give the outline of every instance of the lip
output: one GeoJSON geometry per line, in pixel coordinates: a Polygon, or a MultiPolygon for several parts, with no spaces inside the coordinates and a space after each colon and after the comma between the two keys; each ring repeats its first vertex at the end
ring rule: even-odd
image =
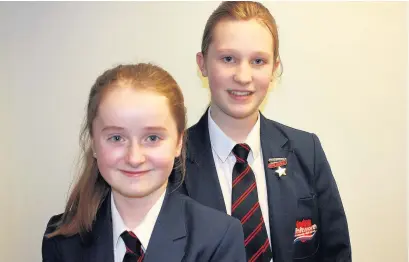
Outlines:
{"type": "Polygon", "coordinates": [[[246,101],[250,99],[254,93],[254,91],[246,90],[228,89],[227,92],[230,97],[231,98],[236,101],[246,101]],[[230,92],[249,92],[249,95],[241,96],[235,95],[230,92]]]}
{"type": "Polygon", "coordinates": [[[143,175],[149,172],[149,170],[136,171],[120,170],[123,174],[129,177],[138,177],[143,175]]]}
{"type": "Polygon", "coordinates": [[[227,89],[228,92],[232,91],[235,92],[250,92],[251,94],[255,92],[256,91],[248,90],[234,89],[227,89]]]}

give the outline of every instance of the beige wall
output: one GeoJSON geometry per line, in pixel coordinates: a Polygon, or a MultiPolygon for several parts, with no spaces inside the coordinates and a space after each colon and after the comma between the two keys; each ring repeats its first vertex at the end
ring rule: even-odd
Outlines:
{"type": "MultiPolygon", "coordinates": [[[[8,40],[4,40],[3,36],[0,40],[0,79],[2,84],[0,86],[0,135],[2,138],[0,144],[0,218],[0,261],[12,261],[11,251],[10,247],[14,240],[13,232],[14,226],[14,221],[16,218],[16,214],[13,210],[14,203],[12,193],[13,195],[13,175],[17,171],[13,170],[14,160],[12,149],[13,149],[12,145],[15,141],[12,135],[14,130],[13,121],[13,102],[11,99],[12,95],[11,94],[13,88],[12,84],[12,80],[9,75],[9,71],[7,67],[7,63],[3,63],[8,55],[6,51],[5,53],[4,47],[8,40]]],[[[0,34],[11,32],[11,28],[6,28],[3,24],[3,20],[6,20],[8,16],[6,12],[0,3],[0,34]]]]}
{"type": "MultiPolygon", "coordinates": [[[[208,103],[208,89],[202,87],[195,63],[195,53],[199,50],[202,31],[207,17],[216,6],[217,2],[143,3],[0,3],[1,60],[0,64],[2,84],[0,88],[1,130],[2,139],[0,150],[2,184],[0,183],[1,210],[0,261],[40,261],[41,238],[47,221],[51,215],[62,211],[68,188],[72,179],[74,161],[78,150],[77,136],[89,87],[101,71],[119,62],[152,61],[160,64],[170,71],[180,84],[186,97],[190,125],[197,121],[208,103]],[[25,252],[18,252],[10,245],[17,239],[24,242],[25,252]]],[[[263,112],[267,116],[294,127],[317,133],[323,144],[339,186],[349,221],[354,261],[364,262],[407,261],[406,176],[407,161],[406,146],[408,46],[407,15],[407,3],[335,2],[331,3],[281,2],[265,2],[278,21],[284,67],[284,74],[278,86],[270,93],[263,112]]]]}
{"type": "MultiPolygon", "coordinates": [[[[409,66],[407,69],[407,89],[406,94],[407,98],[406,103],[406,120],[407,118],[406,125],[406,143],[407,144],[406,151],[407,160],[409,158],[409,108],[408,104],[409,100],[409,66]]],[[[409,221],[409,160],[406,161],[406,171],[407,175],[406,184],[407,184],[406,189],[406,218],[407,224],[409,221]]],[[[406,24],[408,32],[408,50],[409,48],[409,21],[408,17],[409,13],[409,6],[407,3],[406,8],[406,13],[407,15],[406,20],[406,24]]],[[[406,242],[408,249],[408,254],[407,256],[409,261],[409,226],[406,226],[407,230],[406,238],[406,242]]],[[[408,54],[408,60],[406,61],[409,61],[409,51],[408,54]]]]}

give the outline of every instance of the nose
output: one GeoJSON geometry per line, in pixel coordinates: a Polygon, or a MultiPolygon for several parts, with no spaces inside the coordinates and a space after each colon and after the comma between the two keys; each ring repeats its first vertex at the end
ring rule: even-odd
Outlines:
{"type": "Polygon", "coordinates": [[[132,166],[137,166],[145,162],[145,157],[143,149],[138,143],[134,142],[129,146],[126,158],[127,163],[132,166]]]}
{"type": "Polygon", "coordinates": [[[233,79],[238,83],[244,85],[250,83],[252,80],[252,69],[250,65],[249,67],[249,64],[245,62],[241,62],[237,67],[233,79]]]}

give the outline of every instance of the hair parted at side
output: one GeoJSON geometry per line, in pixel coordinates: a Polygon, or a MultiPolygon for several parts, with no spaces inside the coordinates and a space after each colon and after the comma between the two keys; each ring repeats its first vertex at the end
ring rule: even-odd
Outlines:
{"type": "Polygon", "coordinates": [[[54,231],[46,235],[46,237],[53,237],[58,235],[69,236],[77,234],[83,234],[90,231],[98,210],[102,202],[109,192],[110,187],[105,181],[99,172],[96,160],[93,156],[91,145],[93,127],[93,123],[98,113],[100,103],[105,94],[115,88],[121,88],[121,86],[131,86],[137,90],[152,91],[167,97],[169,104],[169,108],[176,123],[177,129],[179,136],[183,136],[183,143],[180,157],[175,160],[175,167],[182,175],[180,183],[183,181],[185,170],[185,142],[186,138],[184,132],[186,128],[186,109],[184,103],[184,98],[181,89],[175,80],[167,71],[160,67],[149,63],[119,65],[111,69],[107,70],[97,78],[89,93],[88,103],[86,109],[86,113],[80,135],[81,155],[78,178],[71,192],[66,205],[65,210],[60,220],[55,224],[56,228],[54,231]]]}

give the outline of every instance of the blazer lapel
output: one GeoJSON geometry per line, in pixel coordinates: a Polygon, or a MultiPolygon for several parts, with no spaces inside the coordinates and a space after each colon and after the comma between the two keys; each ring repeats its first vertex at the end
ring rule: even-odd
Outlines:
{"type": "Polygon", "coordinates": [[[107,194],[97,213],[97,218],[94,224],[91,232],[86,235],[82,238],[82,244],[84,249],[82,260],[84,262],[114,262],[113,239],[112,225],[111,214],[110,194],[107,194]]]}
{"type": "Polygon", "coordinates": [[[187,135],[188,140],[187,145],[187,165],[186,167],[187,175],[185,179],[185,183],[188,195],[197,201],[205,205],[219,210],[226,213],[226,209],[213,157],[208,128],[208,109],[196,125],[189,129],[187,135]]]}
{"type": "Polygon", "coordinates": [[[297,199],[292,174],[292,163],[295,159],[290,146],[290,142],[272,121],[268,120],[261,114],[261,142],[265,172],[268,196],[270,232],[273,250],[273,257],[275,262],[292,261],[292,251],[295,228],[297,204],[297,199]],[[279,177],[276,168],[268,168],[269,158],[287,158],[286,175],[279,177]]]}
{"type": "Polygon", "coordinates": [[[177,198],[178,192],[168,191],[164,201],[149,242],[145,255],[144,262],[151,262],[162,261],[173,262],[181,262],[185,253],[186,239],[186,235],[184,202],[177,198]]]}

